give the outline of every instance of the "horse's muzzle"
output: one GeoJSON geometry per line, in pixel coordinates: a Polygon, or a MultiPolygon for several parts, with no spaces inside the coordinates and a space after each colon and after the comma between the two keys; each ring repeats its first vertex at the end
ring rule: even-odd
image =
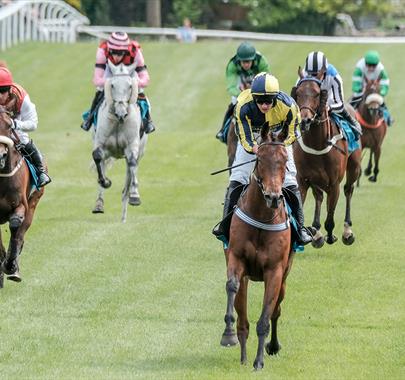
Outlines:
{"type": "Polygon", "coordinates": [[[280,206],[281,201],[283,200],[283,196],[282,194],[274,193],[264,193],[264,197],[266,202],[267,207],[271,208],[276,209],[280,206]]]}

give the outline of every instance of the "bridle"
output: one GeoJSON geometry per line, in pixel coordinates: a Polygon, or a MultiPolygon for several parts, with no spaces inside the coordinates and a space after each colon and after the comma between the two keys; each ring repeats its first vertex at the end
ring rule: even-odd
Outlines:
{"type": "MultiPolygon", "coordinates": [[[[257,157],[255,167],[252,173],[252,175],[256,182],[265,200],[267,205],[272,208],[278,208],[281,202],[284,198],[282,194],[271,194],[266,191],[263,184],[263,180],[259,173],[259,168],[258,164],[261,158],[257,157]]],[[[285,146],[284,142],[274,141],[262,142],[258,147],[258,150],[267,145],[274,145],[272,146],[278,145],[285,146]]]]}

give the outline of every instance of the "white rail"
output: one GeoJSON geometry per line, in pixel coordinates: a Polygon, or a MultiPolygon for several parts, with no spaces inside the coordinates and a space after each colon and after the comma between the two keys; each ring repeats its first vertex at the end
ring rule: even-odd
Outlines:
{"type": "Polygon", "coordinates": [[[28,41],[63,42],[67,42],[71,43],[76,41],[76,30],[79,25],[89,24],[89,20],[84,16],[68,4],[61,0],[16,0],[11,3],[0,8],[0,50],[4,50],[20,42],[28,41]]]}
{"type": "MultiPolygon", "coordinates": [[[[405,43],[405,37],[401,36],[383,37],[347,36],[322,36],[300,35],[261,33],[222,30],[214,30],[196,29],[195,32],[198,38],[242,39],[246,40],[267,41],[309,42],[328,43],[342,43],[365,44],[390,44],[405,43]]],[[[119,30],[135,35],[147,35],[165,37],[175,37],[177,32],[177,28],[153,28],[114,26],[79,26],[77,30],[79,32],[103,38],[107,37],[109,33],[119,30]]]]}

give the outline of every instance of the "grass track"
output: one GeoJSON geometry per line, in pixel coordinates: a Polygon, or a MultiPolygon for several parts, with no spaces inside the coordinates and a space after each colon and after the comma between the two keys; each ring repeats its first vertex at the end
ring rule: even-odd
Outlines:
{"type": "MultiPolygon", "coordinates": [[[[224,68],[238,43],[202,42],[192,45],[146,42],[142,45],[153,82],[148,90],[158,131],[151,136],[140,169],[142,207],[129,209],[127,224],[120,224],[120,195],[124,173],[121,161],[110,172],[113,185],[106,193],[106,215],[90,214],[96,194],[95,174],[89,171],[91,155],[90,135],[79,129],[81,112],[89,105],[94,92],[91,81],[96,43],[81,43],[73,45],[46,44],[25,44],[7,51],[0,57],[8,62],[16,81],[26,87],[39,112],[40,127],[32,136],[47,157],[53,180],[39,206],[33,225],[27,234],[21,265],[23,277],[22,284],[7,283],[0,295],[2,318],[0,325],[0,368],[3,378],[114,379],[244,379],[248,378],[301,379],[403,379],[405,371],[404,223],[405,153],[403,67],[402,45],[375,46],[284,43],[258,43],[259,50],[270,59],[271,68],[287,93],[295,81],[297,68],[310,50],[322,49],[342,74],[349,96],[351,72],[358,58],[370,47],[380,51],[391,79],[391,87],[388,104],[396,120],[384,143],[379,182],[374,185],[364,180],[353,199],[353,227],[357,240],[351,248],[339,243],[319,250],[309,248],[295,259],[282,309],[279,333],[283,349],[277,358],[266,358],[264,371],[257,374],[251,371],[257,343],[255,327],[261,308],[262,284],[250,285],[249,312],[252,333],[248,343],[248,367],[239,366],[239,348],[223,349],[219,346],[225,308],[225,265],[219,244],[209,234],[221,214],[221,203],[227,180],[226,175],[212,177],[207,173],[225,165],[225,148],[214,139],[228,101],[224,88],[224,68]]],[[[344,204],[340,201],[336,217],[336,233],[342,234],[344,204]]],[[[312,219],[313,202],[309,196],[306,208],[307,222],[312,219]]]]}

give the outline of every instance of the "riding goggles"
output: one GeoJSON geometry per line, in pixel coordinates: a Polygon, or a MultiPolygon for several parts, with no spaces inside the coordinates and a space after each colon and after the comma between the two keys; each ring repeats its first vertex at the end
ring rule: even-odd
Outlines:
{"type": "Polygon", "coordinates": [[[122,50],[110,50],[110,54],[113,55],[124,56],[127,52],[128,51],[122,50]]]}
{"type": "Polygon", "coordinates": [[[272,104],[276,96],[277,95],[253,95],[253,97],[254,101],[258,104],[272,104]]]}

